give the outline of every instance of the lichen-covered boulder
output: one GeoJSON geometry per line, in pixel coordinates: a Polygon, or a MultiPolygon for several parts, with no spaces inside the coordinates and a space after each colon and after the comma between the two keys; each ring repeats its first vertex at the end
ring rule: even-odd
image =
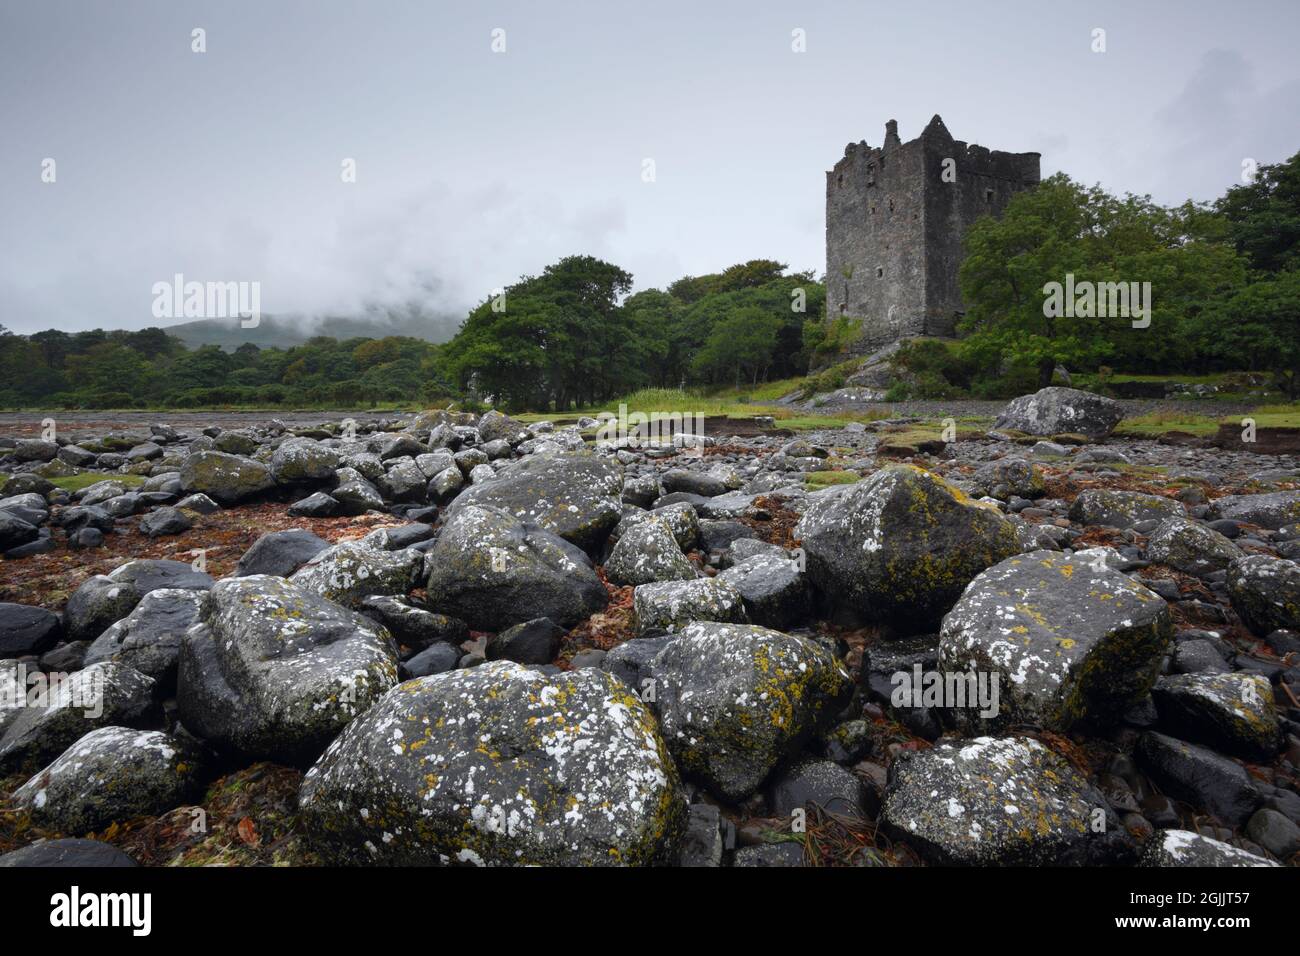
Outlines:
{"type": "Polygon", "coordinates": [[[585,452],[564,452],[529,456],[505,466],[492,481],[471,487],[460,494],[448,509],[448,518],[471,506],[487,506],[501,508],[528,524],[535,524],[571,542],[590,554],[598,552],[621,515],[622,469],[617,463],[585,452]]]}
{"type": "Polygon", "coordinates": [[[4,721],[4,731],[0,739],[0,773],[19,771],[31,773],[50,762],[90,730],[109,725],[143,726],[152,721],[158,712],[154,680],[128,666],[112,662],[100,662],[70,674],[44,675],[40,682],[25,687],[27,703],[4,721]]]}
{"type": "Polygon", "coordinates": [[[811,591],[806,576],[799,566],[783,549],[758,553],[737,561],[717,575],[717,579],[731,585],[741,596],[748,620],[759,625],[779,630],[801,623],[811,611],[811,591]]]}
{"type": "Polygon", "coordinates": [[[1176,517],[1162,521],[1149,537],[1147,550],[1150,560],[1189,574],[1199,576],[1226,569],[1232,561],[1242,556],[1241,550],[1230,540],[1215,530],[1190,519],[1176,517]]]}
{"type": "Polygon", "coordinates": [[[1270,761],[1280,748],[1281,740],[1272,686],[1266,678],[1260,675],[1237,672],[1183,674],[1161,678],[1154,687],[1153,694],[1162,727],[1181,738],[1205,743],[1225,752],[1249,759],[1270,761]]]}
{"type": "Polygon", "coordinates": [[[1082,434],[1092,438],[1102,438],[1109,434],[1122,419],[1124,414],[1122,403],[1097,394],[1071,388],[1054,386],[1041,389],[1032,395],[1021,396],[1009,402],[995,422],[995,429],[1019,431],[1029,435],[1048,436],[1064,433],[1082,434]]]}
{"type": "Polygon", "coordinates": [[[1247,625],[1261,635],[1279,629],[1300,629],[1300,563],[1264,555],[1249,555],[1235,561],[1228,567],[1227,584],[1232,603],[1247,625]]]}
{"type": "Polygon", "coordinates": [[[404,595],[414,588],[423,569],[424,555],[412,549],[388,551],[371,548],[356,542],[344,542],[320,551],[288,579],[301,587],[350,608],[356,608],[364,598],[374,595],[404,595]]]}
{"type": "MultiPolygon", "coordinates": [[[[998,675],[999,709],[991,727],[1022,720],[1064,730],[1086,720],[1101,722],[1117,718],[1149,692],[1173,633],[1167,602],[1129,577],[1086,555],[1041,550],[1007,559],[978,575],[943,621],[940,644],[940,669],[945,673],[998,675]]],[[[966,717],[976,720],[978,707],[967,706],[966,717]]]]}
{"type": "Polygon", "coordinates": [[[674,766],[647,706],[622,681],[594,668],[552,675],[499,660],[475,668],[415,679],[398,686],[340,735],[303,779],[299,804],[309,832],[328,860],[341,863],[520,865],[634,865],[671,862],[685,825],[686,811],[674,766]]]}
{"type": "Polygon", "coordinates": [[[427,485],[428,481],[423,472],[412,458],[403,458],[392,464],[378,480],[378,485],[381,492],[387,499],[397,502],[425,502],[428,497],[427,485]]]}
{"type": "Polygon", "coordinates": [[[1095,812],[1099,808],[1085,779],[1066,761],[1031,737],[981,738],[939,741],[929,749],[901,753],[891,764],[881,817],[891,832],[934,862],[950,865],[1051,865],[1089,839],[1095,812]]]}
{"type": "Polygon", "coordinates": [[[477,424],[480,437],[485,442],[500,440],[515,443],[525,440],[528,436],[528,429],[524,424],[507,416],[496,410],[490,410],[481,417],[477,424]]]}
{"type": "Polygon", "coordinates": [[[275,487],[275,481],[267,465],[251,458],[215,451],[198,451],[186,457],[180,468],[180,479],[183,490],[187,493],[202,492],[223,505],[229,505],[252,498],[275,487]]]}
{"type": "Polygon", "coordinates": [[[651,517],[634,525],[619,538],[604,566],[607,577],[613,583],[623,585],[641,585],[660,581],[691,580],[698,576],[697,570],[680,548],[668,523],[664,520],[651,517]]]}
{"type": "Polygon", "coordinates": [[[970,480],[973,493],[977,496],[990,496],[1002,500],[1015,496],[1030,499],[1040,497],[1045,493],[1042,468],[1023,458],[1002,458],[979,466],[970,480]]]}
{"type": "Polygon", "coordinates": [[[1159,831],[1148,840],[1138,866],[1149,867],[1276,867],[1280,864],[1226,843],[1187,830],[1171,829],[1159,831]]]}
{"type": "Polygon", "coordinates": [[[748,623],[742,596],[732,585],[716,577],[682,581],[668,581],[641,585],[634,591],[633,608],[638,634],[643,635],[656,630],[675,631],[694,621],[748,623]]]}
{"type": "Polygon", "coordinates": [[[776,765],[795,754],[812,735],[836,717],[853,690],[848,671],[831,653],[811,640],[751,625],[701,622],[687,625],[678,638],[669,642],[652,661],[653,701],[666,740],[684,776],[699,782],[720,798],[733,803],[753,793],[776,765]]]}
{"type": "Polygon", "coordinates": [[[586,554],[569,542],[536,526],[528,525],[502,509],[471,506],[459,510],[447,523],[428,554],[427,602],[430,609],[465,621],[472,629],[494,631],[541,616],[569,628],[607,606],[609,597],[586,554]]]}
{"type": "Polygon", "coordinates": [[[293,437],[282,442],[271,455],[269,466],[272,478],[280,484],[297,484],[324,481],[332,477],[339,464],[339,456],[334,450],[313,439],[302,437],[293,437]]]}
{"type": "Polygon", "coordinates": [[[1137,523],[1146,520],[1162,521],[1171,518],[1185,518],[1186,513],[1181,503],[1175,500],[1145,493],[1107,489],[1088,489],[1079,494],[1071,506],[1069,516],[1071,520],[1086,525],[1097,525],[1119,528],[1128,528],[1137,523]]]}
{"type": "Polygon", "coordinates": [[[370,511],[385,511],[385,506],[381,494],[370,482],[359,476],[341,482],[330,491],[330,496],[338,502],[340,512],[345,515],[360,515],[370,511]]]}
{"type": "Polygon", "coordinates": [[[1300,521],[1300,491],[1280,491],[1268,493],[1244,495],[1230,495],[1216,499],[1212,504],[1212,508],[1217,517],[1256,525],[1275,530],[1300,521]]]}
{"type": "Polygon", "coordinates": [[[177,699],[182,722],[187,729],[223,749],[247,757],[302,762],[314,759],[339,730],[378,699],[397,681],[397,652],[390,635],[381,626],[317,594],[279,577],[259,575],[220,580],[205,599],[200,621],[185,634],[180,653],[177,699]]]}
{"type": "Polygon", "coordinates": [[[36,825],[74,834],[92,832],[140,816],[160,814],[199,796],[205,759],[199,748],[191,741],[161,732],[110,726],[88,732],[48,766],[38,772],[13,794],[15,804],[29,811],[32,820],[36,825]]]}
{"type": "Polygon", "coordinates": [[[200,591],[167,588],[149,592],[126,617],[107,628],[88,648],[84,663],[89,665],[105,661],[117,661],[128,665],[158,682],[157,692],[160,697],[170,696],[176,686],[176,672],[182,638],[187,629],[198,621],[204,593],[200,591]]]}
{"type": "Polygon", "coordinates": [[[611,539],[618,540],[629,530],[645,521],[662,521],[667,523],[681,551],[688,552],[695,549],[699,544],[701,527],[698,514],[693,506],[686,502],[679,502],[661,507],[651,511],[634,511],[624,515],[611,533],[611,539]]]}
{"type": "Polygon", "coordinates": [[[976,502],[939,477],[913,466],[895,465],[883,469],[837,495],[821,498],[810,506],[793,533],[802,540],[810,580],[820,591],[872,617],[906,623],[914,632],[932,626],[952,606],[968,583],[982,570],[1020,551],[1015,525],[994,507],[976,502]]]}

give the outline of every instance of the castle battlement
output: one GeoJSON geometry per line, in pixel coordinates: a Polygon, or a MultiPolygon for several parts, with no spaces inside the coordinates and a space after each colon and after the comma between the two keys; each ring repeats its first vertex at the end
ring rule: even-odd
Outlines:
{"type": "Polygon", "coordinates": [[[962,241],[968,227],[983,215],[1000,216],[1013,194],[1036,185],[1040,178],[1040,155],[1034,152],[1012,153],[955,140],[937,114],[916,139],[902,143],[894,119],[887,122],[884,143],[876,148],[863,141],[846,145],[843,156],[826,175],[827,315],[846,315],[863,320],[862,350],[873,349],[903,338],[925,335],[952,335],[963,309],[956,275],[963,257],[962,241]]]}

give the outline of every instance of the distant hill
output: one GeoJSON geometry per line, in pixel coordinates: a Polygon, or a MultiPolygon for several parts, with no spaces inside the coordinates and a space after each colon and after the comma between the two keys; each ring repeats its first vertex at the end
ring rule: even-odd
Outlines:
{"type": "Polygon", "coordinates": [[[166,327],[165,332],[180,338],[190,349],[205,345],[216,345],[226,351],[232,351],[245,343],[251,343],[263,348],[273,347],[286,348],[302,344],[312,337],[324,335],[341,340],[358,337],[406,336],[438,343],[448,341],[455,333],[465,316],[419,314],[355,318],[339,317],[312,319],[290,316],[262,316],[257,328],[241,328],[238,319],[203,319],[166,327]]]}

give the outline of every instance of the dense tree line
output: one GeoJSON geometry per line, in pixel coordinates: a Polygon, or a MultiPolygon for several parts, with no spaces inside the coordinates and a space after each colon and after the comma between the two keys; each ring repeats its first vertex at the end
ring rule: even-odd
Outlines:
{"type": "Polygon", "coordinates": [[[786,274],[786,265],[768,260],[754,260],[711,275],[682,278],[664,290],[648,289],[619,300],[631,288],[632,276],[617,267],[588,256],[572,256],[547,268],[540,276],[526,277],[476,306],[455,338],[440,353],[440,367],[460,390],[490,395],[506,407],[559,410],[601,403],[639,388],[744,383],[800,374],[807,370],[810,352],[805,336],[815,345],[824,312],[824,286],[809,273],[786,274]]]}
{"type": "Polygon", "coordinates": [[[247,343],[230,352],[213,345],[190,349],[164,330],[67,332],[49,330],[28,336],[0,334],[0,406],[92,407],[331,404],[341,406],[381,402],[436,403],[491,400],[509,409],[565,409],[599,403],[641,387],[746,382],[803,374],[821,333],[825,289],[808,273],[787,274],[783,264],[759,259],[711,275],[683,278],[665,290],[646,290],[629,296],[633,276],[616,266],[588,256],[572,256],[522,279],[473,308],[452,341],[439,345],[404,336],[339,339],[321,336],[291,348],[263,348],[247,343]]]}
{"type": "Polygon", "coordinates": [[[0,334],[0,406],[86,408],[165,406],[182,408],[215,405],[285,405],[306,404],[352,406],[361,403],[450,400],[450,390],[435,368],[436,345],[410,337],[336,339],[322,336],[291,348],[260,348],[249,343],[229,352],[212,345],[191,349],[159,327],[132,332],[95,330],[71,333],[51,329],[28,336],[0,334]]]}
{"type": "Polygon", "coordinates": [[[1011,392],[1049,383],[1054,366],[1090,371],[1103,367],[1131,373],[1188,373],[1227,370],[1270,371],[1294,397],[1300,380],[1300,156],[1283,163],[1261,166],[1251,182],[1232,187],[1215,203],[1162,207],[1145,196],[1116,197],[1097,187],[1084,187],[1060,173],[1013,199],[1000,220],[983,219],[969,230],[960,278],[967,311],[959,327],[964,339],[946,350],[923,346],[906,359],[919,369],[942,372],[942,381],[930,380],[930,391],[942,391],[944,385],[1011,392]],[[1091,308],[1071,309],[1068,315],[1043,308],[1049,283],[1063,283],[1068,275],[1078,288],[1100,289],[1106,284],[1150,283],[1149,316],[1099,315],[1091,308]]]}

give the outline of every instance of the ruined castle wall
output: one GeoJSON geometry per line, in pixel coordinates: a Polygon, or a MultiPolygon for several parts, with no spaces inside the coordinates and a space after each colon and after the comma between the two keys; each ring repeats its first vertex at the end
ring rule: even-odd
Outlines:
{"type": "Polygon", "coordinates": [[[937,115],[916,140],[901,144],[894,121],[887,124],[885,146],[876,149],[863,142],[848,145],[844,156],[826,176],[827,317],[845,315],[861,320],[864,332],[854,351],[867,352],[904,338],[922,335],[953,336],[962,307],[958,276],[964,254],[963,239],[968,228],[983,215],[1000,216],[1013,195],[1039,181],[1039,156],[1035,153],[1012,154],[955,141],[937,115]],[[948,158],[956,179],[943,175],[948,158]]]}
{"type": "Polygon", "coordinates": [[[955,335],[957,320],[964,309],[959,286],[959,269],[965,255],[963,239],[970,227],[985,215],[1000,217],[1013,196],[1039,180],[1038,154],[1011,154],[955,141],[949,146],[941,142],[927,142],[925,157],[926,256],[928,261],[922,334],[948,336],[955,335]],[[946,158],[952,158],[952,181],[945,181],[943,171],[946,158]]]}
{"type": "Polygon", "coordinates": [[[923,152],[918,142],[892,148],[874,149],[861,144],[849,147],[844,158],[827,175],[827,274],[829,315],[845,314],[863,320],[862,351],[906,336],[920,334],[919,325],[925,307],[926,267],[924,215],[923,152]]]}

